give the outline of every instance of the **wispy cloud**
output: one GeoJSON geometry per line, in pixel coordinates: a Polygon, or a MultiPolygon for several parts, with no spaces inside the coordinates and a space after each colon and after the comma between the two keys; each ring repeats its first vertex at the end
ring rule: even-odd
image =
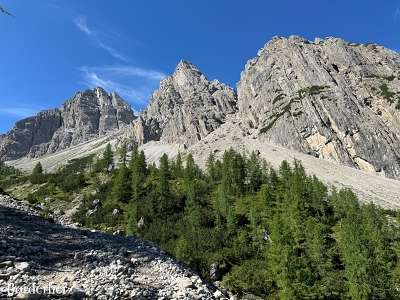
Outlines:
{"type": "Polygon", "coordinates": [[[110,54],[113,57],[126,63],[129,62],[129,58],[122,54],[117,50],[113,47],[106,43],[101,39],[101,34],[97,31],[94,30],[88,26],[86,18],[82,16],[76,17],[78,18],[73,19],[73,22],[79,30],[89,37],[98,47],[104,50],[110,54]]]}
{"type": "Polygon", "coordinates": [[[164,73],[153,70],[149,70],[130,66],[91,67],[84,66],[79,69],[82,75],[84,85],[89,88],[100,86],[109,91],[115,91],[132,104],[135,110],[139,110],[146,105],[154,89],[158,86],[161,79],[165,77],[164,73]]]}
{"type": "Polygon", "coordinates": [[[74,19],[73,21],[76,26],[84,33],[89,36],[90,36],[94,35],[94,31],[93,31],[88,27],[86,19],[84,17],[80,16],[80,17],[74,19]]]}
{"type": "Polygon", "coordinates": [[[94,68],[99,71],[108,72],[116,75],[127,76],[140,77],[148,80],[152,80],[159,81],[165,78],[166,76],[167,75],[159,71],[140,68],[139,67],[127,66],[105,66],[107,67],[94,68]]]}
{"type": "Polygon", "coordinates": [[[120,60],[124,62],[129,62],[129,58],[123,55],[115,49],[112,47],[108,45],[103,43],[103,42],[97,40],[97,43],[99,47],[105,50],[112,56],[115,58],[120,60]]]}
{"type": "Polygon", "coordinates": [[[111,39],[115,39],[115,34],[110,35],[110,32],[103,32],[96,30],[89,26],[85,17],[81,16],[72,20],[77,28],[96,44],[96,46],[104,50],[113,57],[124,64],[118,65],[95,67],[82,66],[78,69],[81,73],[83,84],[89,88],[100,86],[111,92],[115,91],[132,104],[134,109],[139,110],[146,105],[153,91],[158,87],[159,83],[166,75],[162,72],[156,70],[137,67],[130,63],[131,59],[124,55],[114,48],[111,44],[106,42],[111,39]]]}

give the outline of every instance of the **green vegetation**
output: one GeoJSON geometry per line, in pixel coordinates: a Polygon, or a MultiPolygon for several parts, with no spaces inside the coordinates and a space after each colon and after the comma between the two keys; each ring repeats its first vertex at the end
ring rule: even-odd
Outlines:
{"type": "Polygon", "coordinates": [[[90,192],[85,192],[80,208],[74,218],[84,226],[110,231],[120,230],[152,241],[208,279],[222,280],[224,286],[239,294],[250,293],[266,299],[398,299],[400,279],[400,236],[397,212],[383,210],[371,204],[361,205],[350,190],[334,190],[328,194],[328,188],[315,177],[308,176],[299,162],[295,161],[293,165],[283,162],[278,170],[272,168],[254,153],[247,157],[232,150],[226,151],[220,160],[210,154],[205,170],[200,169],[189,154],[185,157],[178,155],[173,161],[163,154],[158,165],[147,165],[144,153],[135,148],[128,160],[124,147],[120,152],[120,158],[116,169],[108,167],[113,163],[113,155],[103,155],[102,169],[98,171],[99,162],[93,162],[91,157],[73,161],[53,174],[45,174],[46,182],[40,184],[35,197],[41,198],[62,193],[67,196],[91,186],[90,192]],[[69,174],[82,174],[83,181],[68,189],[63,186],[63,178],[68,178],[69,174]]]}
{"type": "Polygon", "coordinates": [[[394,75],[385,76],[381,76],[374,74],[369,74],[364,77],[370,78],[374,78],[381,79],[389,81],[392,81],[397,78],[399,78],[394,75]]]}
{"type": "Polygon", "coordinates": [[[30,177],[30,180],[32,184],[40,184],[45,182],[46,178],[44,172],[43,174],[43,169],[41,164],[39,161],[35,166],[30,177]]]}
{"type": "Polygon", "coordinates": [[[55,172],[45,174],[41,165],[40,162],[36,165],[31,174],[28,180],[34,185],[35,189],[27,195],[27,200],[31,203],[45,202],[46,197],[54,201],[69,202],[72,200],[73,193],[79,191],[87,185],[90,177],[91,176],[90,169],[93,159],[93,155],[79,159],[74,159],[70,161],[64,166],[60,168],[55,172]]]}
{"type": "Polygon", "coordinates": [[[208,159],[206,171],[202,171],[194,162],[190,155],[184,161],[180,155],[173,161],[165,155],[161,158],[159,166],[146,165],[144,154],[135,149],[129,162],[120,162],[119,168],[112,173],[113,179],[107,184],[99,188],[100,192],[96,195],[87,195],[75,219],[86,226],[112,230],[123,230],[154,242],[204,276],[210,278],[210,265],[216,266],[225,286],[238,293],[251,293],[267,299],[314,299],[318,298],[341,299],[392,299],[399,297],[396,285],[400,277],[400,266],[398,262],[400,251],[400,236],[396,227],[388,220],[384,211],[373,205],[360,205],[352,192],[348,190],[334,191],[329,195],[326,186],[316,178],[308,176],[299,162],[295,162],[293,167],[284,161],[278,171],[271,168],[254,153],[248,158],[231,150],[226,152],[220,161],[212,155],[208,159]],[[88,210],[94,208],[93,202],[96,198],[100,200],[95,212],[88,216],[88,210]]]}
{"type": "Polygon", "coordinates": [[[110,143],[109,145],[108,143],[104,152],[101,159],[97,160],[97,161],[94,167],[95,171],[99,172],[102,171],[111,171],[114,167],[114,158],[110,143]]]}
{"type": "Polygon", "coordinates": [[[19,183],[22,179],[22,181],[26,179],[22,178],[22,173],[18,170],[11,166],[7,166],[4,162],[0,161],[0,188],[5,189],[10,186],[19,183]]]}
{"type": "Polygon", "coordinates": [[[379,86],[381,96],[382,96],[388,101],[391,103],[395,102],[394,101],[394,97],[396,96],[396,93],[389,90],[387,84],[383,84],[379,86]]]}
{"type": "Polygon", "coordinates": [[[394,104],[392,103],[396,102],[395,108],[398,109],[400,109],[400,92],[396,92],[390,91],[388,86],[384,83],[379,86],[379,94],[391,104],[394,104]]]}
{"type": "Polygon", "coordinates": [[[299,90],[298,93],[299,98],[302,99],[307,96],[311,96],[320,94],[322,92],[329,87],[327,86],[311,86],[299,90]]]}

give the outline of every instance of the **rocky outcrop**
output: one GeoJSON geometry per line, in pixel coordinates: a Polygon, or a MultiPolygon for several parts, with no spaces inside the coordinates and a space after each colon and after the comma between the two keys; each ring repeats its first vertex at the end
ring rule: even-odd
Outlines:
{"type": "Polygon", "coordinates": [[[31,157],[36,157],[55,152],[86,141],[102,136],[106,135],[130,124],[135,118],[132,110],[128,103],[127,103],[115,93],[108,94],[101,88],[79,92],[70,100],[64,103],[62,107],[56,109],[43,111],[32,117],[27,118],[17,122],[12,130],[0,139],[0,160],[13,160],[27,155],[31,157]]]}
{"type": "Polygon", "coordinates": [[[260,139],[319,157],[362,169],[371,173],[378,173],[399,179],[400,173],[400,58],[398,53],[376,45],[365,45],[349,43],[337,38],[317,39],[313,42],[297,37],[289,38],[275,38],[258,52],[258,56],[247,63],[238,85],[238,104],[240,118],[251,128],[258,130],[260,139]]]}
{"type": "Polygon", "coordinates": [[[39,212],[8,196],[0,195],[0,299],[7,299],[227,299],[221,291],[203,281],[200,277],[183,266],[178,262],[150,243],[134,237],[127,237],[94,231],[75,229],[55,224],[39,216],[39,212]]]}
{"type": "Polygon", "coordinates": [[[242,133],[263,142],[278,145],[369,172],[394,178],[400,179],[400,54],[380,46],[349,43],[337,38],[317,39],[311,42],[299,37],[282,38],[276,37],[269,42],[259,51],[258,56],[247,63],[237,87],[237,93],[229,87],[216,81],[209,81],[192,63],[181,61],[174,72],[160,83],[159,89],[155,91],[147,108],[134,120],[133,113],[127,104],[115,94],[109,95],[100,89],[79,93],[59,109],[42,112],[35,117],[22,120],[5,136],[0,138],[0,159],[6,160],[18,158],[27,155],[34,157],[55,152],[105,135],[112,137],[116,146],[123,143],[143,145],[149,142],[179,145],[186,149],[192,147],[220,128],[233,115],[245,128],[242,133]]]}
{"type": "Polygon", "coordinates": [[[134,123],[131,129],[131,133],[140,144],[153,140],[161,141],[167,143],[174,143],[183,144],[189,146],[199,141],[224,123],[226,116],[236,112],[236,94],[234,90],[216,80],[210,81],[192,64],[186,61],[181,61],[178,65],[173,74],[164,79],[160,84],[160,88],[153,93],[149,106],[134,123]]]}

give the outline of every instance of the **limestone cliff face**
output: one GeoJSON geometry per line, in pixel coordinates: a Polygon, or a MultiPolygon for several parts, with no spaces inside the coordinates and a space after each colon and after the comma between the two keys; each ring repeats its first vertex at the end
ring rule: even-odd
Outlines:
{"type": "Polygon", "coordinates": [[[149,105],[146,109],[135,122],[131,131],[140,144],[152,140],[159,140],[168,143],[179,143],[188,146],[192,145],[206,136],[225,122],[225,117],[229,114],[236,113],[236,94],[234,90],[227,86],[216,81],[210,81],[192,64],[186,61],[181,61],[172,75],[164,79],[160,84],[160,88],[154,92],[149,105]]]}
{"type": "MultiPolygon", "coordinates": [[[[116,145],[123,143],[143,145],[150,141],[159,141],[166,144],[178,144],[186,149],[203,142],[213,144],[210,133],[218,131],[219,135],[226,136],[227,131],[235,131],[240,123],[242,135],[267,142],[367,171],[399,179],[400,173],[400,54],[380,46],[349,43],[337,38],[317,39],[311,42],[299,37],[273,38],[258,53],[257,57],[247,63],[237,87],[237,93],[231,88],[215,80],[210,82],[192,63],[181,61],[173,73],[162,81],[158,90],[154,92],[146,109],[135,119],[129,105],[115,94],[110,95],[100,88],[80,93],[58,109],[41,112],[37,116],[19,121],[9,133],[0,137],[0,159],[7,160],[28,156],[35,157],[58,151],[103,135],[112,136],[116,145]],[[235,123],[226,121],[235,118],[235,123]]],[[[240,142],[232,140],[232,146],[240,142]]]]}
{"type": "Polygon", "coordinates": [[[64,103],[62,107],[56,109],[43,111],[34,116],[18,121],[12,129],[0,139],[0,159],[5,160],[10,160],[19,158],[28,155],[31,157],[37,157],[45,154],[52,153],[106,134],[122,128],[132,122],[135,118],[132,110],[129,105],[124,101],[115,93],[107,94],[101,87],[96,89],[79,92],[70,100],[64,103]]]}
{"type": "Polygon", "coordinates": [[[390,177],[400,177],[400,57],[397,53],[376,45],[364,45],[348,43],[340,39],[330,38],[324,40],[316,39],[313,43],[298,37],[289,38],[275,38],[259,51],[258,56],[247,63],[238,85],[238,99],[239,115],[249,127],[258,130],[260,139],[266,139],[277,144],[374,173],[382,173],[390,177]]]}

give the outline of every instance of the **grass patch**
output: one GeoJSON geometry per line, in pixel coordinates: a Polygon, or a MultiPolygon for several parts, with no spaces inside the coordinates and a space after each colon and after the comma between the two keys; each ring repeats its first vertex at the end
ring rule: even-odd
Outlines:
{"type": "Polygon", "coordinates": [[[380,95],[384,97],[385,99],[391,103],[395,102],[394,101],[394,97],[395,97],[397,93],[390,91],[388,86],[386,85],[388,84],[383,84],[379,86],[380,91],[380,95]]]}
{"type": "Polygon", "coordinates": [[[385,76],[381,76],[374,74],[369,74],[364,77],[371,78],[383,79],[388,81],[392,81],[397,78],[395,75],[385,76]]]}
{"type": "Polygon", "coordinates": [[[299,90],[298,93],[300,99],[302,99],[307,96],[310,96],[317,95],[324,91],[329,86],[311,86],[299,90]]]}

